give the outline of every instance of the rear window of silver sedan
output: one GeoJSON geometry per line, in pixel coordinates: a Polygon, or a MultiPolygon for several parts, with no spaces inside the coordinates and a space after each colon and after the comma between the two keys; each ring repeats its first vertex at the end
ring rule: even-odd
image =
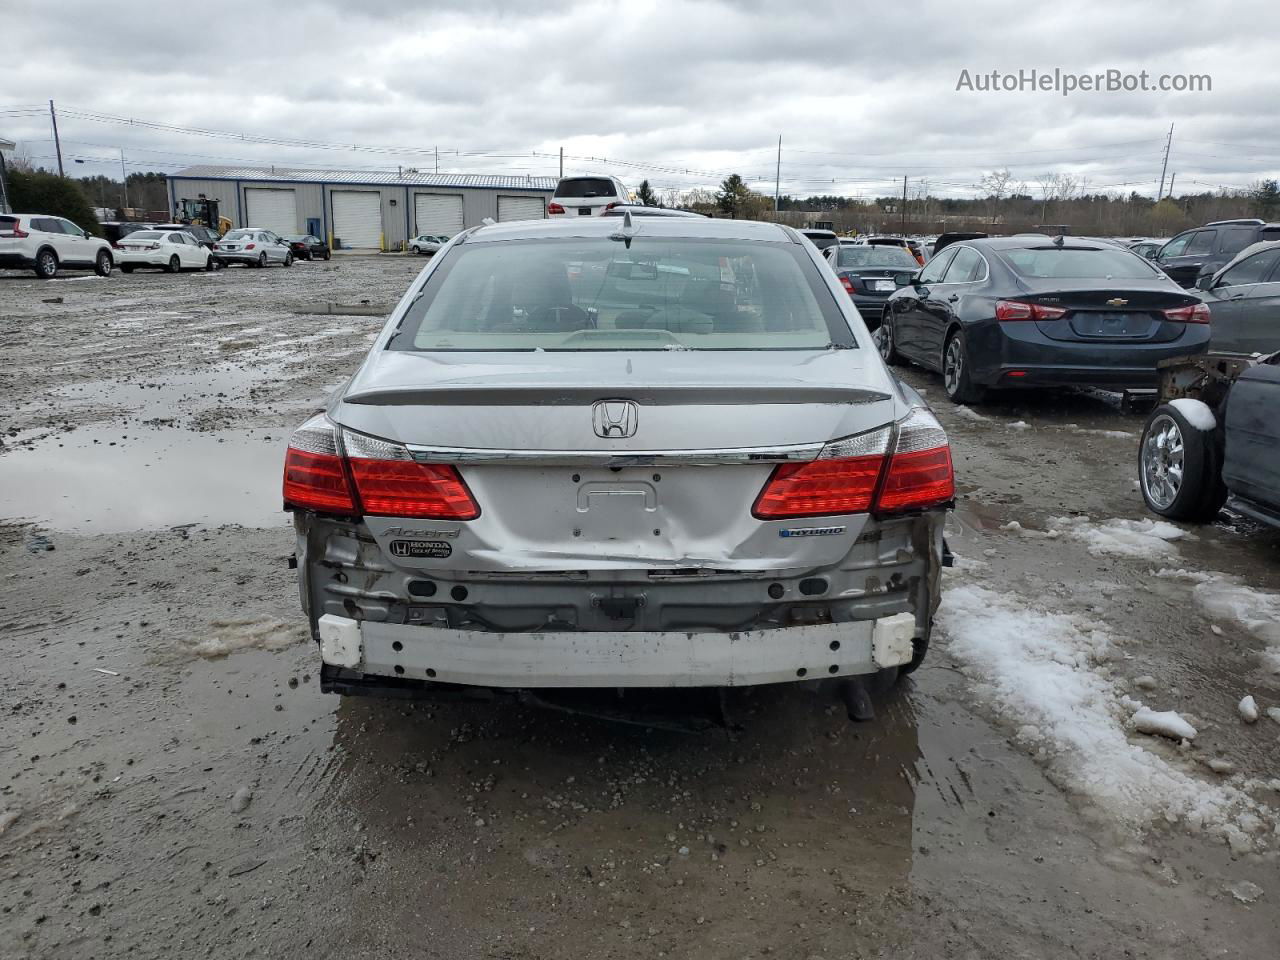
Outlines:
{"type": "Polygon", "coordinates": [[[606,237],[462,244],[452,249],[407,311],[387,348],[414,351],[626,350],[812,350],[856,347],[856,340],[815,265],[796,243],[640,236],[627,243],[606,237]]]}

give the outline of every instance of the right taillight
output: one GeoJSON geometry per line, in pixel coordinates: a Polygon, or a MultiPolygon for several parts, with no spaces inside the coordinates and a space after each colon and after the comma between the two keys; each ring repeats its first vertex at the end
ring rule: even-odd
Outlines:
{"type": "Polygon", "coordinates": [[[1163,313],[1166,319],[1176,322],[1191,323],[1202,323],[1207,324],[1211,322],[1211,312],[1208,305],[1202,302],[1183,307],[1164,310],[1163,313]]]}
{"type": "Polygon", "coordinates": [[[548,215],[556,215],[565,214],[565,207],[559,203],[554,202],[549,202],[547,209],[548,215]]]}
{"type": "Polygon", "coordinates": [[[322,414],[310,419],[292,435],[285,462],[284,495],[285,506],[346,515],[362,514],[420,519],[469,520],[480,515],[479,507],[456,468],[450,465],[418,463],[403,445],[343,430],[339,444],[338,428],[322,414]]]}
{"type": "Polygon", "coordinates": [[[759,519],[788,519],[870,512],[881,515],[941,505],[954,499],[954,476],[948,440],[940,424],[928,411],[918,407],[896,425],[896,436],[889,426],[827,444],[815,460],[799,464],[784,464],[777,466],[754,503],[752,514],[759,519]]]}

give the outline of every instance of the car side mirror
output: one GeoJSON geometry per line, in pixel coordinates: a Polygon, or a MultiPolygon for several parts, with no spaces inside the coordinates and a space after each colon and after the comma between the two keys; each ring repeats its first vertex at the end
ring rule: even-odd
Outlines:
{"type": "Polygon", "coordinates": [[[902,271],[894,274],[893,278],[895,283],[896,287],[900,288],[912,285],[916,283],[918,276],[918,271],[902,271]]]}
{"type": "Polygon", "coordinates": [[[1214,285],[1214,275],[1210,274],[1205,274],[1198,277],[1195,285],[1198,290],[1204,291],[1208,291],[1212,289],[1214,285]]]}

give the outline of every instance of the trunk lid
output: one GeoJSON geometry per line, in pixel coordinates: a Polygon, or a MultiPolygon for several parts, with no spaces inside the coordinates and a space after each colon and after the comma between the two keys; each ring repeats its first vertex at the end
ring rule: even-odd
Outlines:
{"type": "Polygon", "coordinates": [[[1094,284],[1073,280],[1070,287],[1063,288],[1060,281],[1022,281],[1030,291],[1019,300],[1065,309],[1066,315],[1050,321],[1037,321],[1038,330],[1051,339],[1072,342],[1162,343],[1175,341],[1184,334],[1186,323],[1168,319],[1163,311],[1200,303],[1200,298],[1162,284],[1149,288],[1120,287],[1104,281],[1094,284]]]}
{"type": "Polygon", "coordinates": [[[752,517],[752,506],[780,456],[811,459],[823,442],[891,423],[907,410],[876,356],[868,351],[834,350],[818,352],[763,351],[753,352],[655,351],[430,355],[388,351],[373,355],[329,414],[347,428],[408,444],[420,460],[455,463],[481,510],[476,520],[419,522],[370,517],[365,520],[391,562],[410,569],[545,572],[600,570],[689,569],[752,572],[811,568],[840,561],[862,529],[867,516],[767,521],[752,517]],[[597,401],[634,401],[631,437],[600,436],[597,401]],[[394,540],[418,540],[424,530],[441,536],[431,550],[392,545],[394,540]],[[795,529],[827,531],[790,535],[795,529]]]}

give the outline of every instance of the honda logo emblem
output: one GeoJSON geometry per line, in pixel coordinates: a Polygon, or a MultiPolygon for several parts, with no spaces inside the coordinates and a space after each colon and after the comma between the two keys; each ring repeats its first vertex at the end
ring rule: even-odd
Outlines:
{"type": "Polygon", "coordinates": [[[594,430],[597,436],[604,438],[629,438],[636,434],[638,426],[638,406],[635,402],[627,400],[603,400],[595,403],[592,410],[594,430]]]}

